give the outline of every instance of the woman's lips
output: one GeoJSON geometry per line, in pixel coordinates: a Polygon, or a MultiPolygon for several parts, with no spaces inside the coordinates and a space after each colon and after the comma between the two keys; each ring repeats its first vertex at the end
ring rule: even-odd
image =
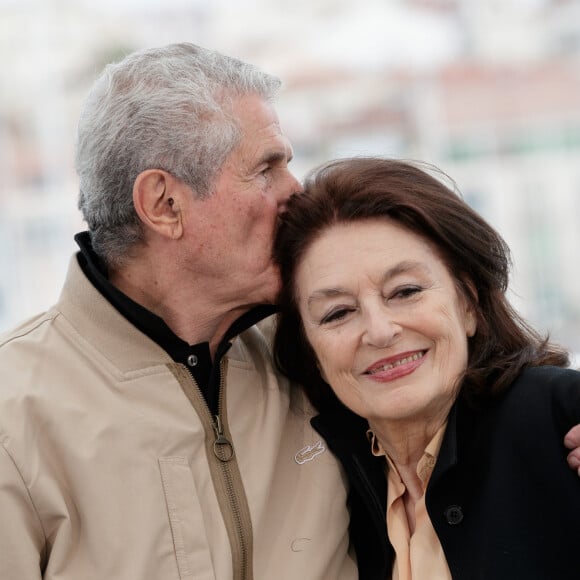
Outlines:
{"type": "Polygon", "coordinates": [[[419,350],[402,353],[392,357],[378,361],[365,370],[364,374],[376,380],[385,381],[393,380],[400,377],[411,373],[423,363],[423,360],[428,350],[419,350]]]}

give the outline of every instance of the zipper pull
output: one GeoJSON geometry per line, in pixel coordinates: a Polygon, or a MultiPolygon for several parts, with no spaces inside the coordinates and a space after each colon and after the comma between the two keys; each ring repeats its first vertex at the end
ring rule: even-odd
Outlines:
{"type": "Polygon", "coordinates": [[[215,419],[214,430],[216,434],[216,438],[214,441],[213,448],[214,454],[221,462],[228,462],[234,457],[235,453],[232,443],[225,437],[222,423],[219,415],[215,415],[215,419]]]}

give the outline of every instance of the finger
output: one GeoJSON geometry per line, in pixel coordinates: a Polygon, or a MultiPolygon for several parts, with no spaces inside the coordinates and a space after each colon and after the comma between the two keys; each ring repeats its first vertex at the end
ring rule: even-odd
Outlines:
{"type": "Polygon", "coordinates": [[[575,449],[575,450],[569,453],[567,457],[567,461],[569,465],[572,469],[578,469],[580,474],[580,449],[575,449]]]}
{"type": "Polygon", "coordinates": [[[564,439],[564,443],[567,448],[572,449],[580,447],[580,424],[575,426],[566,434],[564,439]]]}

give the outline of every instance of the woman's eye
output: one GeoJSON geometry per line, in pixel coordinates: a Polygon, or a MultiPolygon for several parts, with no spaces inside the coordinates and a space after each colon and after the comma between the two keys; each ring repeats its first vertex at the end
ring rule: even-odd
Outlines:
{"type": "Polygon", "coordinates": [[[351,310],[347,309],[338,309],[332,311],[323,317],[320,322],[321,324],[325,324],[339,320],[345,317],[351,310]]]}
{"type": "Polygon", "coordinates": [[[402,299],[409,298],[413,296],[422,291],[422,287],[416,286],[407,286],[398,289],[392,294],[392,298],[398,298],[402,299]]]}

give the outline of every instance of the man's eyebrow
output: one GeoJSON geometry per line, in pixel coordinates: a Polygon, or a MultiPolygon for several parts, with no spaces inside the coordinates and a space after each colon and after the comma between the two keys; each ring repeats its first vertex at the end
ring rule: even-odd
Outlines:
{"type": "Polygon", "coordinates": [[[265,153],[260,159],[257,164],[257,166],[264,164],[273,164],[284,161],[288,163],[293,159],[293,154],[288,155],[283,151],[271,151],[265,153]]]}

